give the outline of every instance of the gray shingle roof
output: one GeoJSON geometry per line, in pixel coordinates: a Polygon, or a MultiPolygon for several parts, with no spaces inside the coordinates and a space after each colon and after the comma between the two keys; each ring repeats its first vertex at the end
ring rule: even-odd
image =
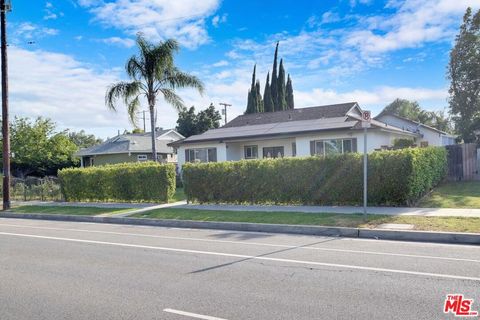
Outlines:
{"type": "Polygon", "coordinates": [[[217,129],[211,129],[200,135],[191,136],[180,142],[182,143],[208,141],[208,140],[231,139],[246,138],[251,137],[275,135],[314,132],[312,131],[330,130],[350,128],[354,127],[357,122],[355,121],[347,121],[347,117],[334,117],[336,118],[320,119],[315,119],[287,122],[273,123],[250,125],[239,127],[224,127],[217,129]]]}
{"type": "Polygon", "coordinates": [[[358,103],[354,102],[304,108],[282,111],[261,113],[242,115],[237,117],[225,125],[223,128],[232,127],[239,127],[249,125],[267,124],[285,122],[307,120],[313,119],[332,118],[345,116],[349,110],[353,108],[358,103]]]}
{"type": "MultiPolygon", "coordinates": [[[[127,134],[114,137],[98,145],[83,149],[76,153],[77,156],[81,156],[105,154],[132,153],[146,153],[151,152],[151,140],[150,133],[145,133],[141,134],[127,134]]],[[[170,140],[156,140],[157,153],[172,153],[173,151],[172,147],[166,145],[172,141],[170,140]]],[[[158,136],[170,130],[163,130],[163,132],[157,132],[158,136]]]]}

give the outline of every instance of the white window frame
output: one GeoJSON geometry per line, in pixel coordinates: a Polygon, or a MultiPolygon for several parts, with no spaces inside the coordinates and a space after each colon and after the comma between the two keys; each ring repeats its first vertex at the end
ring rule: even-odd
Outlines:
{"type": "Polygon", "coordinates": [[[196,160],[200,160],[196,158],[197,152],[202,151],[204,150],[206,153],[206,163],[211,162],[215,162],[219,161],[217,159],[218,155],[217,154],[217,149],[218,148],[214,147],[207,148],[209,147],[205,148],[186,148],[185,151],[189,153],[189,157],[188,161],[185,158],[185,162],[192,162],[190,163],[201,162],[203,161],[198,161],[196,160]],[[211,160],[209,157],[209,150],[210,150],[213,149],[215,150],[215,161],[211,160]],[[192,160],[190,155],[193,154],[194,159],[192,160]]]}
{"type": "Polygon", "coordinates": [[[258,159],[258,145],[245,145],[244,148],[244,158],[247,159],[258,159]],[[251,157],[247,157],[247,149],[251,148],[251,152],[252,156],[251,157]],[[255,149],[256,150],[256,154],[257,155],[253,156],[254,154],[253,150],[255,149]]]}
{"type": "Polygon", "coordinates": [[[353,143],[353,138],[335,138],[331,139],[328,139],[314,140],[314,154],[316,155],[320,155],[324,156],[326,155],[326,151],[325,142],[327,142],[333,140],[341,140],[341,154],[344,154],[344,141],[349,140],[351,148],[350,153],[352,153],[353,143]],[[317,153],[317,143],[321,143],[319,142],[323,143],[323,154],[321,154],[317,153]]]}

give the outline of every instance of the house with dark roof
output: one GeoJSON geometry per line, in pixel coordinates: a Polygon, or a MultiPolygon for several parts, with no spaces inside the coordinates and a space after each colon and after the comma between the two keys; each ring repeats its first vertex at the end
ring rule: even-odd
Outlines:
{"type": "MultiPolygon", "coordinates": [[[[81,167],[130,162],[139,162],[152,160],[152,155],[151,132],[146,133],[118,135],[109,139],[102,143],[88,148],[82,149],[75,154],[81,158],[81,167]]],[[[167,129],[157,128],[156,135],[156,143],[157,155],[161,162],[170,163],[177,163],[177,158],[173,147],[167,144],[186,138],[173,129],[167,129]]]]}
{"type": "MultiPolygon", "coordinates": [[[[223,127],[216,129],[211,129],[202,134],[189,137],[170,144],[178,149],[178,162],[180,166],[187,162],[203,162],[234,161],[244,159],[288,157],[322,155],[363,151],[363,129],[361,125],[362,108],[355,102],[312,107],[276,112],[241,115],[231,121],[223,127]]],[[[395,139],[421,139],[421,133],[409,131],[372,118],[371,125],[367,132],[368,139],[367,146],[368,151],[387,148],[392,146],[395,139]]]]}
{"type": "Polygon", "coordinates": [[[411,132],[419,133],[422,136],[416,141],[419,146],[444,146],[451,145],[455,144],[455,137],[448,133],[422,123],[415,121],[390,113],[383,112],[374,118],[377,120],[390,125],[395,126],[404,130],[411,132]]]}

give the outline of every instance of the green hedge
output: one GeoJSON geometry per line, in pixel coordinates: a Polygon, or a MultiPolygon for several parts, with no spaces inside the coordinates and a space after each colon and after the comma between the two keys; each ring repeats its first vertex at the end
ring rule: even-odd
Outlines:
{"type": "MultiPolygon", "coordinates": [[[[363,162],[361,154],[353,153],[341,155],[319,157],[249,160],[230,162],[194,164],[190,163],[183,166],[184,190],[189,200],[201,202],[234,203],[280,203],[330,205],[358,205],[362,203],[363,191],[363,162]]],[[[411,205],[443,179],[446,173],[447,161],[445,148],[430,147],[376,152],[370,154],[368,163],[369,171],[368,184],[370,205],[411,205]]]]}
{"type": "Polygon", "coordinates": [[[166,202],[174,195],[175,189],[175,166],[172,164],[160,164],[153,162],[144,162],[142,163],[129,163],[83,168],[72,168],[60,170],[58,174],[60,180],[62,192],[66,201],[113,201],[166,202]]]}

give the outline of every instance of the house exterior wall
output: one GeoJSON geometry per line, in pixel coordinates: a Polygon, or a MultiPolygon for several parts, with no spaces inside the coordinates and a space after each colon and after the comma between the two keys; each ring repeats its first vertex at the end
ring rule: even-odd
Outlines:
{"type": "MultiPolygon", "coordinates": [[[[185,149],[198,148],[217,148],[217,161],[236,161],[244,159],[244,147],[254,145],[258,147],[258,158],[263,158],[263,147],[284,147],[284,157],[292,157],[292,144],[296,143],[296,157],[310,156],[310,142],[316,140],[343,139],[357,139],[357,152],[363,152],[364,144],[363,130],[347,131],[337,131],[321,132],[313,134],[301,135],[294,137],[271,139],[256,139],[233,142],[221,143],[217,142],[203,143],[193,143],[181,145],[178,150],[178,159],[179,169],[185,162],[185,149]]],[[[393,141],[397,138],[409,138],[409,135],[400,134],[375,129],[367,131],[367,152],[372,152],[384,146],[393,146],[393,141]]]]}
{"type": "Polygon", "coordinates": [[[428,142],[428,146],[443,146],[452,144],[456,144],[454,138],[449,135],[446,135],[439,132],[420,125],[420,126],[412,124],[412,123],[404,119],[400,118],[390,115],[382,115],[377,119],[390,125],[396,126],[405,130],[415,132],[413,131],[418,130],[423,136],[423,138],[417,138],[416,143],[420,146],[422,142],[428,142]]]}

